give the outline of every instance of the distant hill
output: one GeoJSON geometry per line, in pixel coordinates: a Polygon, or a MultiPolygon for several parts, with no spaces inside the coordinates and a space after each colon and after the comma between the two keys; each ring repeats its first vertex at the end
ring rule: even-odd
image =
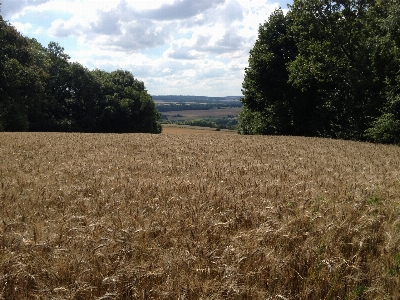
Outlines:
{"type": "Polygon", "coordinates": [[[200,96],[186,95],[154,95],[152,96],[153,100],[171,102],[200,102],[204,103],[209,102],[230,101],[240,101],[241,96],[236,96],[214,97],[200,96]]]}

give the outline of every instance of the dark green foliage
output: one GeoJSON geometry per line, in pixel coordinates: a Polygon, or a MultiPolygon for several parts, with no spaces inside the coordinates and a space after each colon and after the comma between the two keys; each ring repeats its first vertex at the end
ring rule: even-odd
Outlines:
{"type": "Polygon", "coordinates": [[[0,129],[13,131],[20,130],[25,130],[29,128],[29,124],[28,115],[30,98],[34,99],[38,96],[37,91],[36,76],[35,71],[32,65],[32,59],[28,40],[23,37],[12,27],[7,24],[0,16],[0,95],[0,129]]]}
{"type": "Polygon", "coordinates": [[[151,97],[146,91],[143,83],[135,79],[130,72],[119,70],[110,73],[100,70],[96,70],[90,73],[101,83],[100,88],[101,93],[104,98],[100,103],[99,126],[96,131],[107,132],[136,132],[161,133],[161,126],[157,121],[162,117],[157,110],[151,97]]]}
{"type": "Polygon", "coordinates": [[[64,49],[56,43],[51,42],[46,49],[35,40],[26,38],[21,35],[0,17],[0,89],[0,131],[53,131],[96,132],[138,132],[161,133],[161,126],[158,122],[160,116],[151,97],[145,89],[143,82],[136,80],[130,72],[120,70],[109,73],[104,71],[96,70],[91,72],[80,64],[69,62],[70,57],[64,53],[64,49]]]}
{"type": "Polygon", "coordinates": [[[368,128],[365,133],[367,140],[374,141],[380,143],[391,143],[400,144],[400,120],[396,119],[394,115],[390,113],[386,113],[375,119],[371,124],[372,127],[368,128]]]}
{"type": "Polygon", "coordinates": [[[396,127],[400,119],[399,90],[400,47],[399,31],[400,21],[399,14],[400,0],[365,0],[343,1],[319,0],[295,0],[285,16],[281,10],[275,11],[264,25],[260,26],[258,39],[250,53],[249,63],[243,84],[243,96],[242,101],[245,107],[240,118],[239,131],[245,134],[286,134],[318,136],[392,143],[397,143],[398,131],[396,127]]]}
{"type": "Polygon", "coordinates": [[[287,115],[289,103],[292,98],[292,91],[287,83],[288,77],[288,73],[286,69],[286,64],[291,61],[297,50],[292,38],[286,34],[287,28],[287,20],[281,10],[277,10],[270,17],[268,22],[260,26],[258,39],[250,53],[249,66],[246,70],[245,79],[242,90],[244,97],[242,100],[243,104],[247,109],[242,112],[241,117],[242,121],[240,130],[244,133],[249,134],[267,134],[292,133],[292,127],[290,123],[290,116],[287,115]]]}
{"type": "Polygon", "coordinates": [[[191,120],[175,121],[168,121],[165,123],[170,124],[187,125],[192,126],[207,127],[219,129],[219,130],[224,129],[235,130],[237,126],[238,122],[236,118],[232,117],[224,117],[220,118],[207,118],[191,120]]]}

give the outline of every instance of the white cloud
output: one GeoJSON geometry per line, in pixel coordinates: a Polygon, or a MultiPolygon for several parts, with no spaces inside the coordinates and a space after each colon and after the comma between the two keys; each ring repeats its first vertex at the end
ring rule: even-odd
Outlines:
{"type": "Polygon", "coordinates": [[[200,1],[188,0],[109,0],[3,0],[2,10],[10,18],[14,20],[13,24],[22,32],[36,34],[44,40],[56,40],[74,60],[91,69],[98,68],[108,70],[123,69],[131,71],[134,76],[144,81],[149,93],[158,94],[239,95],[249,52],[257,37],[259,24],[264,23],[272,11],[279,6],[279,2],[270,2],[266,0],[204,0],[200,1]]]}
{"type": "Polygon", "coordinates": [[[2,16],[7,16],[14,15],[16,20],[20,15],[24,15],[21,13],[25,8],[30,7],[37,6],[41,4],[45,3],[52,0],[2,0],[1,11],[2,9],[2,16]]]}
{"type": "Polygon", "coordinates": [[[29,29],[30,29],[34,26],[30,23],[12,22],[12,25],[20,32],[24,34],[25,34],[29,33],[29,29]]]}
{"type": "Polygon", "coordinates": [[[86,22],[82,20],[82,21],[74,17],[66,21],[59,19],[54,20],[51,24],[51,26],[48,31],[49,35],[53,37],[58,37],[60,38],[72,36],[79,36],[80,33],[84,31],[86,22]]]}
{"type": "Polygon", "coordinates": [[[155,9],[143,10],[142,17],[151,19],[156,20],[177,20],[186,19],[191,17],[195,17],[196,15],[200,14],[205,11],[213,8],[225,2],[225,0],[204,0],[200,1],[186,0],[177,0],[172,3],[168,3],[162,4],[159,8],[155,9]]]}

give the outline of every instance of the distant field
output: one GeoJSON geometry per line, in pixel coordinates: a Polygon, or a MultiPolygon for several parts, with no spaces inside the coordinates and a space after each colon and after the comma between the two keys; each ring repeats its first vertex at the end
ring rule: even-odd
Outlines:
{"type": "Polygon", "coordinates": [[[165,134],[202,134],[206,133],[215,134],[237,134],[237,132],[233,130],[229,130],[223,129],[217,132],[215,128],[202,127],[196,126],[183,125],[169,124],[163,124],[163,129],[162,133],[165,134]]]}
{"type": "Polygon", "coordinates": [[[231,116],[237,116],[241,110],[241,108],[223,108],[221,109],[199,110],[193,110],[173,111],[163,112],[162,114],[168,117],[168,119],[172,121],[191,120],[199,119],[214,118],[221,118],[231,116]]]}
{"type": "Polygon", "coordinates": [[[244,136],[232,133],[165,127],[164,134],[76,134],[54,133],[0,133],[0,299],[300,299],[400,299],[400,147],[326,139],[296,137],[244,136]]]}

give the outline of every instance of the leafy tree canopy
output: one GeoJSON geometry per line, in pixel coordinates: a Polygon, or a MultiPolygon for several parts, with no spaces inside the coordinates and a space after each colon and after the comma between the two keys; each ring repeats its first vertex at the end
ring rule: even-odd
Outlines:
{"type": "Polygon", "coordinates": [[[152,98],[147,92],[143,82],[139,81],[128,71],[118,70],[110,73],[99,70],[90,71],[78,63],[69,62],[70,58],[61,46],[52,41],[46,49],[34,39],[30,39],[23,36],[0,16],[0,131],[67,131],[90,132],[137,132],[160,133],[162,128],[159,123],[160,115],[156,108],[152,98]]]}
{"type": "Polygon", "coordinates": [[[286,16],[281,9],[274,12],[266,23],[260,26],[258,38],[250,54],[248,67],[245,72],[242,101],[245,108],[240,116],[239,131],[245,134],[288,134],[329,137],[392,143],[397,143],[400,132],[398,125],[400,118],[400,77],[399,73],[400,65],[400,33],[399,0],[347,0],[343,1],[319,0],[294,0],[286,16]]]}

